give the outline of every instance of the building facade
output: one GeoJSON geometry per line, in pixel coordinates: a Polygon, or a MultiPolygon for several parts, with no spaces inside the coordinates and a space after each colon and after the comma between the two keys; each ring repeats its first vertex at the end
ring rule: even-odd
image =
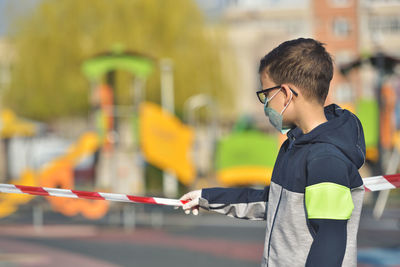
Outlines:
{"type": "Polygon", "coordinates": [[[227,28],[230,43],[233,47],[239,75],[236,76],[236,95],[235,110],[237,114],[249,114],[256,117],[263,116],[254,93],[260,85],[257,69],[260,58],[283,41],[300,37],[312,37],[326,44],[328,51],[333,55],[335,66],[335,73],[327,103],[336,102],[350,109],[354,109],[354,103],[358,98],[374,97],[376,71],[367,66],[344,77],[339,71],[339,66],[347,63],[366,55],[382,51],[393,56],[400,56],[400,0],[304,0],[300,1],[290,0],[222,0],[218,1],[201,1],[209,4],[206,8],[213,10],[214,17],[219,13],[220,19],[227,28]]]}

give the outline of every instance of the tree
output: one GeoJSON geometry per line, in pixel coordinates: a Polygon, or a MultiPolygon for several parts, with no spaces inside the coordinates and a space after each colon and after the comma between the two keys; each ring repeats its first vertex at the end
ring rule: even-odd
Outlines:
{"type": "MultiPolygon", "coordinates": [[[[84,60],[96,54],[110,50],[116,43],[124,45],[126,50],[139,52],[157,59],[167,57],[173,59],[175,74],[175,102],[178,113],[182,110],[184,101],[191,95],[201,92],[209,93],[222,102],[230,99],[228,80],[222,73],[221,60],[221,49],[224,45],[224,38],[217,34],[213,34],[205,24],[203,16],[194,1],[184,0],[83,0],[41,0],[30,13],[15,18],[10,34],[15,46],[17,57],[12,73],[11,89],[4,94],[4,104],[12,108],[20,114],[32,118],[48,121],[67,116],[86,115],[89,107],[88,101],[89,83],[81,72],[81,65],[84,60]]],[[[117,103],[122,104],[130,104],[129,89],[131,78],[127,73],[117,72],[117,103]]],[[[160,95],[159,71],[157,70],[150,77],[147,84],[147,100],[159,101],[160,95]]]]}

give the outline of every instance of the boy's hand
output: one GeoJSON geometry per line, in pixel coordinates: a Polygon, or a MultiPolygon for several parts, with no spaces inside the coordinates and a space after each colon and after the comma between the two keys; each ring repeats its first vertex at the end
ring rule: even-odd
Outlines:
{"type": "Polygon", "coordinates": [[[190,211],[192,211],[193,215],[198,215],[199,211],[199,200],[201,196],[202,192],[202,190],[194,190],[196,191],[192,191],[184,195],[179,199],[182,201],[190,201],[182,206],[184,207],[182,207],[186,214],[190,214],[190,211]]]}

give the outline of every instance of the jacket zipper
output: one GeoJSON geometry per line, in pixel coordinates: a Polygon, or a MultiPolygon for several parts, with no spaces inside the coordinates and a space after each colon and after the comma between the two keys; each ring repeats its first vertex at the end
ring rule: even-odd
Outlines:
{"type": "Polygon", "coordinates": [[[272,233],[274,226],[277,213],[280,203],[282,195],[283,187],[281,186],[280,194],[277,206],[275,212],[273,220],[270,231],[269,235],[268,246],[268,252],[267,256],[268,256],[267,266],[269,265],[270,257],[270,245],[271,241],[272,233]]]}
{"type": "MultiPolygon", "coordinates": [[[[283,188],[283,186],[281,186],[280,194],[278,202],[276,208],[273,220],[270,231],[269,235],[268,246],[268,252],[267,256],[268,256],[267,266],[269,265],[270,255],[270,245],[271,241],[272,233],[274,226],[276,218],[277,213],[279,208],[282,196],[283,188]]],[[[288,139],[290,140],[288,148],[286,158],[285,156],[285,161],[283,166],[286,166],[286,164],[288,160],[289,155],[295,141],[295,137],[288,139]]]]}

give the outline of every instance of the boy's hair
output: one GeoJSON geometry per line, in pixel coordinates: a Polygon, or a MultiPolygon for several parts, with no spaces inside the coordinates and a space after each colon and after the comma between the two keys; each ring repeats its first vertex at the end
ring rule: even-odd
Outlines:
{"type": "Polygon", "coordinates": [[[270,52],[260,60],[259,74],[265,70],[270,79],[279,85],[285,83],[291,83],[301,89],[303,94],[306,98],[313,98],[323,105],[328,94],[330,82],[333,76],[333,65],[331,57],[321,42],[311,39],[301,38],[284,42],[270,52]]]}

